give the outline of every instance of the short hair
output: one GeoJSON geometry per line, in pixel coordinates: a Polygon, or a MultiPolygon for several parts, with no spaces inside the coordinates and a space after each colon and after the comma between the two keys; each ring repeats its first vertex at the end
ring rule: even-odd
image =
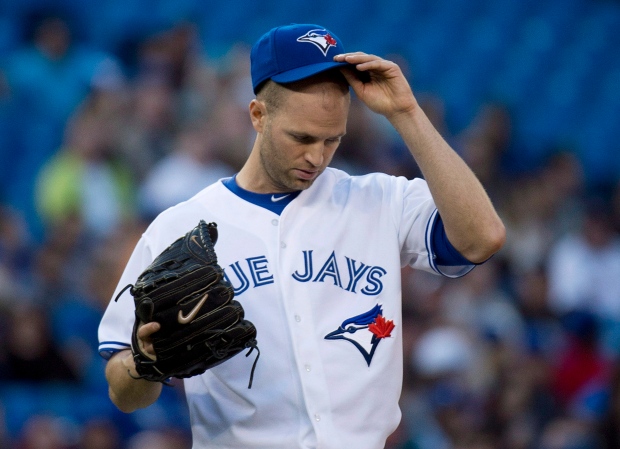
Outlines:
{"type": "Polygon", "coordinates": [[[261,85],[258,91],[257,90],[256,98],[260,101],[264,102],[269,112],[276,112],[280,107],[282,103],[284,96],[284,92],[285,88],[283,85],[276,83],[270,79],[261,85]]]}
{"type": "Polygon", "coordinates": [[[287,91],[297,91],[309,85],[319,82],[329,81],[339,85],[343,91],[348,91],[349,85],[344,76],[339,69],[332,69],[325,72],[320,73],[308,78],[291,83],[281,84],[275,82],[270,79],[261,84],[257,90],[256,97],[258,100],[264,102],[269,112],[276,112],[282,104],[285,95],[287,91]]]}

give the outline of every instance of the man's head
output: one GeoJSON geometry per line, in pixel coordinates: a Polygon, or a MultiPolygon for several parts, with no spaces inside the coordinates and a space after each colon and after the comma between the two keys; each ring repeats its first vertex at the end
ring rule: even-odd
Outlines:
{"type": "Polygon", "coordinates": [[[252,49],[251,57],[253,86],[257,97],[249,104],[252,123],[258,135],[250,162],[257,185],[252,187],[271,192],[282,192],[307,189],[329,164],[346,130],[350,99],[348,83],[339,69],[349,64],[333,62],[333,56],[344,51],[341,43],[332,33],[317,25],[292,25],[273,29],[260,38],[252,49]]]}
{"type": "Polygon", "coordinates": [[[338,69],[318,74],[299,81],[282,85],[270,80],[266,82],[250,105],[250,114],[253,125],[258,134],[254,150],[257,152],[255,161],[271,192],[302,190],[308,188],[330,163],[342,137],[345,133],[350,101],[348,84],[338,69]]]}

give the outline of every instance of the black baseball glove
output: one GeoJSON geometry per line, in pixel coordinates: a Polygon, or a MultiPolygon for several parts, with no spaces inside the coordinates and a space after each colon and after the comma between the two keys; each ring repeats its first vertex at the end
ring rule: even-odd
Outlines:
{"type": "MultiPolygon", "coordinates": [[[[249,349],[247,356],[257,347],[255,326],[249,321],[244,319],[244,311],[240,303],[234,300],[234,289],[224,278],[224,272],[218,264],[214,246],[218,236],[216,224],[201,220],[198,226],[174,242],[155,259],[138,278],[135,285],[128,285],[123,291],[129,288],[135,303],[135,320],[132,336],[132,351],[139,378],[164,383],[171,377],[184,378],[195,376],[227,360],[245,349],[249,349]],[[160,323],[161,328],[150,336],[156,356],[155,361],[142,350],[136,333],[141,325],[153,321],[160,323]]],[[[252,379],[259,353],[252,368],[248,389],[252,387],[252,379]]]]}

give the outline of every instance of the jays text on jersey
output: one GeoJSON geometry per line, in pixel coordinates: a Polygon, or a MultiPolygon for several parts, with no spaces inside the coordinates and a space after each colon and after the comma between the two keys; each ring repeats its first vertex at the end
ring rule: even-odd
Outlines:
{"type": "MultiPolygon", "coordinates": [[[[439,216],[425,181],[420,179],[410,180],[380,174],[352,177],[339,170],[328,168],[309,189],[297,194],[258,195],[240,190],[232,179],[209,186],[193,198],[162,213],[145,232],[132,255],[115,293],[135,280],[160,252],[203,219],[218,224],[219,237],[216,247],[217,257],[245,310],[247,319],[256,325],[261,354],[251,390],[246,387],[253,359],[237,356],[199,376],[185,380],[195,448],[380,448],[401,420],[398,404],[402,383],[401,268],[406,265],[456,278],[470,270],[472,265],[437,266],[432,249],[433,231],[439,216]],[[259,197],[278,207],[261,207],[259,197]]],[[[105,357],[130,346],[134,314],[133,298],[125,292],[117,302],[110,302],[99,328],[100,351],[105,357]]]]}

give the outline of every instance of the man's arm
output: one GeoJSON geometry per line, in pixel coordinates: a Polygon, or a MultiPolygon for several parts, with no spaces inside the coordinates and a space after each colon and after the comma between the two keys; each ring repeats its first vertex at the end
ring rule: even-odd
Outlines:
{"type": "MultiPolygon", "coordinates": [[[[140,379],[135,379],[138,375],[135,368],[132,351],[130,350],[124,350],[117,353],[108,361],[105,373],[109,386],[109,396],[113,403],[122,411],[126,413],[132,412],[140,408],[144,408],[155,402],[158,398],[162,389],[162,384],[158,382],[152,382],[140,379]]],[[[141,326],[138,332],[144,350],[155,356],[149,336],[153,333],[159,329],[159,323],[150,323],[141,326]]]]}
{"type": "Polygon", "coordinates": [[[505,228],[483,187],[475,175],[462,159],[447,143],[437,131],[418,104],[404,75],[396,64],[373,55],[361,53],[349,53],[336,56],[335,60],[348,62],[355,65],[358,71],[368,72],[369,79],[364,82],[351,70],[344,69],[343,73],[359,99],[374,112],[384,115],[399,133],[412,154],[425,178],[442,219],[448,239],[461,255],[471,262],[481,264],[501,248],[505,240],[505,228]]]}

